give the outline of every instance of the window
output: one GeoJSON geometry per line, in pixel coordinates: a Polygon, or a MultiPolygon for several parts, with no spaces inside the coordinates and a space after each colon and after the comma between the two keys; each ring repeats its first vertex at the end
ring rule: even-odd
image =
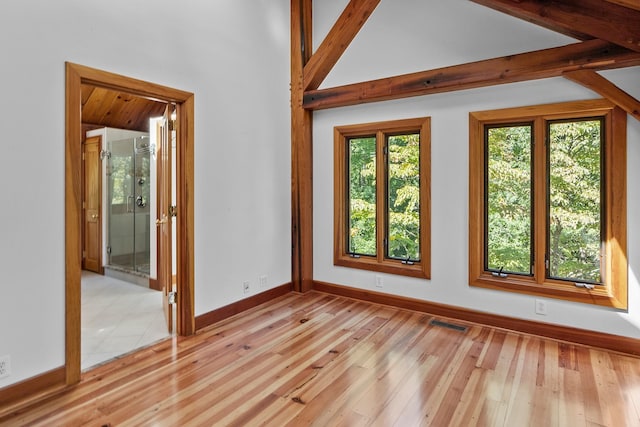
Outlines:
{"type": "Polygon", "coordinates": [[[596,100],[470,113],[470,129],[469,272],[471,285],[627,309],[626,213],[626,113],[604,100],[596,100]]]}
{"type": "Polygon", "coordinates": [[[410,276],[428,278],[430,274],[430,124],[430,118],[413,119],[336,127],[334,131],[335,165],[334,261],[336,265],[410,276]]]}

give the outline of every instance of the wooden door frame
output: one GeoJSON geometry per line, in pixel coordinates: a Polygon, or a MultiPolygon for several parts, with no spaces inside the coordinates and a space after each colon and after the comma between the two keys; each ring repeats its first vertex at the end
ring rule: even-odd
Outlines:
{"type": "Polygon", "coordinates": [[[80,65],[66,62],[65,115],[65,331],[65,375],[67,384],[79,383],[81,376],[81,309],[82,193],[82,113],[81,86],[87,84],[123,92],[142,97],[176,104],[177,112],[178,143],[176,151],[176,177],[178,214],[176,219],[177,295],[177,334],[182,335],[192,335],[195,331],[194,306],[194,120],[194,94],[80,65]]]}

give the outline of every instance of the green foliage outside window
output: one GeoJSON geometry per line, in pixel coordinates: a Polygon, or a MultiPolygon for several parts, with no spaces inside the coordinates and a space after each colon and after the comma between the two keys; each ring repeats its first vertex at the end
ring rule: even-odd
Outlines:
{"type": "MultiPolygon", "coordinates": [[[[108,160],[108,171],[109,183],[110,205],[126,205],[129,197],[141,195],[147,203],[150,199],[150,157],[149,153],[141,154],[135,154],[132,145],[129,152],[120,151],[116,153],[112,153],[112,157],[108,160]],[[141,178],[144,180],[142,185],[138,184],[141,178]]],[[[121,142],[131,144],[130,140],[125,140],[121,142]]]]}
{"type": "Polygon", "coordinates": [[[601,224],[601,123],[598,119],[585,121],[559,122],[549,124],[549,196],[550,200],[549,215],[549,277],[572,279],[581,281],[602,282],[600,267],[601,224]]]}
{"type": "MultiPolygon", "coordinates": [[[[420,260],[420,224],[419,151],[420,145],[419,134],[392,135],[387,140],[388,154],[387,177],[388,186],[387,190],[388,194],[387,206],[388,214],[387,232],[388,250],[386,256],[390,258],[420,260]]],[[[349,226],[348,247],[350,252],[355,254],[375,256],[377,252],[376,243],[376,137],[365,137],[363,138],[352,138],[348,140],[349,152],[349,226]]]]}
{"type": "MultiPolygon", "coordinates": [[[[596,120],[548,122],[547,162],[546,188],[547,196],[547,235],[548,277],[562,279],[598,283],[602,281],[600,264],[601,242],[601,188],[602,182],[601,159],[601,120],[596,120]]],[[[533,203],[532,186],[533,174],[532,135],[531,124],[487,128],[487,237],[487,268],[493,271],[502,269],[506,272],[529,275],[533,273],[531,268],[533,203]]]]}
{"type": "Polygon", "coordinates": [[[131,156],[113,156],[110,160],[110,167],[111,201],[110,205],[121,205],[126,203],[128,197],[131,193],[131,188],[132,160],[131,156]]]}
{"type": "Polygon", "coordinates": [[[531,275],[531,251],[532,167],[532,134],[531,125],[490,128],[487,130],[488,144],[487,214],[488,250],[487,266],[489,270],[503,270],[507,272],[531,275]]]}
{"type": "Polygon", "coordinates": [[[348,247],[350,252],[355,254],[375,256],[376,252],[376,137],[367,137],[365,138],[354,138],[349,140],[349,226],[348,247]]]}
{"type": "Polygon", "coordinates": [[[420,186],[419,149],[420,143],[419,134],[390,136],[387,141],[388,153],[388,208],[388,224],[387,237],[388,241],[387,256],[391,258],[416,260],[420,260],[420,186]]]}

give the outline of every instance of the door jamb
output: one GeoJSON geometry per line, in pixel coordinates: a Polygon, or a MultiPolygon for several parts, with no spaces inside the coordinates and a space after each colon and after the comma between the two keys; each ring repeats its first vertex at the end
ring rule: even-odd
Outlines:
{"type": "Polygon", "coordinates": [[[176,151],[176,165],[177,205],[179,210],[176,220],[177,296],[177,334],[182,335],[192,335],[195,331],[194,304],[194,108],[194,94],[72,63],[66,62],[65,117],[65,314],[65,369],[66,385],[80,382],[81,372],[81,360],[80,343],[81,321],[80,300],[82,241],[82,191],[81,166],[82,138],[81,113],[82,109],[81,84],[88,84],[165,102],[175,103],[177,109],[178,145],[176,151]]]}

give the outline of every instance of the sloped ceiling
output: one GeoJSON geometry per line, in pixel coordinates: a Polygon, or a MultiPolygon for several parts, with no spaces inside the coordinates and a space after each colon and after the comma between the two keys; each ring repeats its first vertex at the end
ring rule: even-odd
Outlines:
{"type": "Polygon", "coordinates": [[[471,0],[478,3],[503,12],[507,14],[582,40],[597,38],[640,53],[640,0],[634,5],[628,0],[623,1],[619,0],[556,0],[552,1],[530,0],[471,0]]]}
{"type": "Polygon", "coordinates": [[[125,93],[84,84],[82,88],[82,124],[87,128],[109,127],[147,132],[149,131],[149,118],[162,116],[165,108],[164,103],[151,100],[125,93]]]}
{"type": "MultiPolygon", "coordinates": [[[[472,0],[472,1],[554,30],[581,40],[600,38],[634,51],[640,51],[640,3],[636,0],[575,0],[553,1],[527,0],[472,0]]],[[[148,132],[149,118],[162,115],[166,104],[155,101],[108,89],[87,85],[82,85],[82,121],[85,128],[110,127],[148,132]]]]}
{"type": "MultiPolygon", "coordinates": [[[[303,109],[315,110],[488,86],[514,82],[564,76],[575,71],[590,70],[591,74],[610,69],[640,66],[640,0],[475,0],[456,2],[436,2],[442,9],[434,10],[431,4],[422,8],[430,13],[407,15],[411,9],[407,0],[404,8],[377,0],[350,0],[341,15],[309,58],[302,58],[303,109]],[[488,30],[483,19],[468,20],[475,24],[476,32],[469,28],[466,38],[445,36],[461,29],[450,25],[457,18],[450,13],[443,18],[445,7],[459,6],[457,12],[471,9],[469,3],[478,3],[475,13],[485,14],[494,9],[505,13],[503,21],[504,25],[493,25],[488,30]],[[527,48],[520,49],[521,44],[506,27],[518,21],[537,33],[545,34],[544,40],[551,39],[553,47],[536,47],[525,38],[527,48]],[[500,38],[495,47],[518,48],[506,54],[484,55],[495,45],[486,41],[478,41],[474,35],[488,32],[500,38]],[[413,72],[405,67],[402,55],[414,55],[424,62],[425,69],[413,72]],[[435,55],[429,53],[428,47],[439,52],[446,51],[449,58],[433,69],[435,55]],[[366,45],[360,44],[357,35],[362,27],[379,38],[368,38],[366,45]],[[410,37],[405,28],[417,28],[433,37],[410,37]],[[371,49],[371,44],[388,49],[383,55],[378,49],[371,49]],[[345,57],[341,56],[353,40],[354,46],[345,57]],[[426,17],[431,18],[431,25],[419,25],[426,17]],[[378,4],[384,9],[384,14],[375,14],[378,4]],[[342,64],[339,74],[331,72],[342,64]],[[379,75],[367,74],[374,68],[379,75]],[[457,61],[454,55],[464,51],[457,61]]],[[[301,34],[306,37],[309,31],[304,27],[301,34]]],[[[301,0],[304,7],[313,0],[301,0]]],[[[312,44],[310,40],[305,40],[302,47],[312,44]]],[[[491,18],[497,20],[499,14],[491,13],[491,18]]],[[[307,5],[300,10],[307,14],[307,5]]]]}

